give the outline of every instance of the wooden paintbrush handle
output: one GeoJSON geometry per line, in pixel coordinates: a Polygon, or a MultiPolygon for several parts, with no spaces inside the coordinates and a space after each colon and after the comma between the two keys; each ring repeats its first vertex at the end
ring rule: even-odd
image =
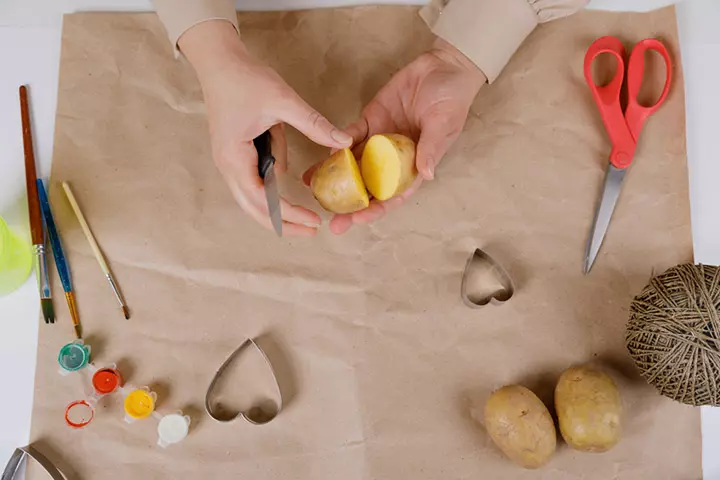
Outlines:
{"type": "Polygon", "coordinates": [[[109,275],[109,269],[105,259],[96,241],[73,193],[70,186],[67,182],[63,182],[62,185],[71,206],[86,237],[101,268],[106,275],[109,275]]]}
{"type": "Polygon", "coordinates": [[[33,143],[27,93],[27,89],[23,84],[19,89],[21,112],[22,128],[25,164],[26,183],[32,243],[35,245],[39,245],[43,244],[43,238],[42,219],[36,183],[37,176],[35,162],[33,143]]]}

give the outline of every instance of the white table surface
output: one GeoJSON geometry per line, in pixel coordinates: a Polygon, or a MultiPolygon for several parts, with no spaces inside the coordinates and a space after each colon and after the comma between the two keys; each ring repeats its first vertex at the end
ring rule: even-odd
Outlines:
{"type": "MultiPolygon", "coordinates": [[[[143,11],[152,9],[148,0],[3,0],[0,4],[0,215],[28,236],[20,120],[16,88],[21,84],[30,84],[36,151],[40,175],[47,176],[50,170],[57,87],[62,13],[87,10],[143,11]]],[[[720,215],[716,212],[720,201],[720,189],[716,185],[720,177],[720,150],[715,112],[720,111],[720,89],[716,86],[720,75],[720,0],[686,0],[678,6],[678,22],[685,79],[687,114],[687,150],[689,163],[693,237],[696,262],[720,265],[720,215]]],[[[0,297],[0,384],[5,394],[0,397],[0,470],[15,447],[27,444],[29,437],[37,343],[39,309],[33,276],[21,288],[9,296],[0,297]]],[[[720,409],[702,408],[703,468],[705,480],[720,478],[720,409]]],[[[238,0],[238,9],[300,8],[369,3],[364,0],[238,0]]],[[[646,10],[674,2],[670,0],[595,0],[590,5],[594,8],[646,10]]],[[[423,0],[376,0],[371,3],[423,3],[423,0]]]]}

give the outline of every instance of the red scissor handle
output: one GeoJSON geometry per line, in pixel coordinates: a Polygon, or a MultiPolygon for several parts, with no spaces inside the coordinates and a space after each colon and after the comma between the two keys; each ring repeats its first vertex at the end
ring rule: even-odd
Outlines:
{"type": "Polygon", "coordinates": [[[625,50],[619,39],[607,36],[598,39],[591,45],[586,54],[584,64],[584,74],[600,113],[613,146],[610,156],[610,161],[616,168],[626,168],[632,163],[639,135],[645,120],[660,107],[666,98],[671,84],[671,68],[670,58],[666,48],[660,41],[653,39],[645,39],[638,43],[633,50],[628,63],[628,92],[629,98],[627,110],[624,115],[619,101],[625,73],[625,50]],[[666,82],[661,96],[655,104],[649,107],[642,107],[637,100],[644,74],[645,62],[644,53],[649,50],[657,51],[665,60],[667,73],[666,82]],[[592,63],[599,55],[608,53],[617,58],[617,66],[614,76],[610,82],[603,86],[596,85],[592,76],[592,63]]]}
{"type": "Polygon", "coordinates": [[[657,39],[646,39],[641,41],[634,47],[629,59],[628,70],[628,104],[625,115],[626,121],[632,135],[637,144],[645,120],[656,111],[666,99],[671,85],[672,77],[672,66],[669,54],[664,44],[657,39]],[[648,107],[640,105],[637,100],[642,84],[645,68],[645,51],[654,51],[662,55],[666,68],[666,81],[662,92],[655,104],[648,107]]]}

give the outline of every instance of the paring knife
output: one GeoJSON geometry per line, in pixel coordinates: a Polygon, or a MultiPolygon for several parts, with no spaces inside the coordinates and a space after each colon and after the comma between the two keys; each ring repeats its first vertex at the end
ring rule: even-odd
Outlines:
{"type": "Polygon", "coordinates": [[[276,161],[271,151],[271,141],[270,132],[266,131],[258,137],[253,140],[253,142],[258,154],[258,172],[261,179],[263,179],[269,215],[274,229],[278,236],[282,237],[282,217],[280,203],[274,166],[276,161]]]}

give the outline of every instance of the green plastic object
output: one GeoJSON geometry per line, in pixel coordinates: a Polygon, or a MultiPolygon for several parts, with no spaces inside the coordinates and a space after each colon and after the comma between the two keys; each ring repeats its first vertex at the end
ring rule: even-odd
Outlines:
{"type": "Polygon", "coordinates": [[[32,268],[32,254],[31,245],[25,241],[8,227],[4,220],[0,216],[0,296],[6,295],[12,292],[21,286],[26,280],[32,268]]]}
{"type": "Polygon", "coordinates": [[[62,369],[68,372],[73,372],[82,369],[89,363],[90,357],[90,348],[82,343],[82,341],[77,341],[64,345],[61,349],[58,356],[58,361],[62,369]]]}

